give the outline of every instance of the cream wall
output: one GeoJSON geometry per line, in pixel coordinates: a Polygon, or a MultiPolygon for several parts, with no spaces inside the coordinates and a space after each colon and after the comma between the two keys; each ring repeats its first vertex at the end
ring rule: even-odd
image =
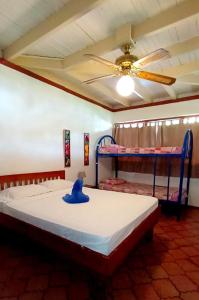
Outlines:
{"type": "MultiPolygon", "coordinates": [[[[39,81],[2,65],[0,65],[0,165],[0,175],[27,172],[57,170],[64,168],[63,142],[63,129],[71,129],[71,167],[66,169],[66,176],[70,179],[75,179],[78,171],[84,169],[87,174],[86,182],[89,184],[94,184],[95,178],[95,163],[94,150],[97,139],[102,135],[111,133],[112,127],[112,113],[101,108],[39,81]],[[84,167],[83,162],[83,132],[90,132],[90,165],[84,167]]],[[[106,164],[102,164],[101,168],[101,172],[102,177],[110,176],[111,166],[106,164]]]]}
{"type": "MultiPolygon", "coordinates": [[[[199,114],[199,100],[193,100],[193,101],[173,103],[171,104],[159,106],[148,107],[140,109],[129,110],[120,112],[114,113],[113,118],[113,123],[119,122],[139,120],[150,119],[163,118],[184,115],[199,114]]],[[[199,206],[199,179],[191,179],[190,188],[190,195],[189,204],[195,206],[199,206]]],[[[141,182],[152,182],[152,177],[149,175],[137,174],[124,172],[120,172],[120,177],[134,181],[141,182]]],[[[158,184],[164,184],[166,178],[162,177],[158,177],[158,184]]],[[[178,183],[176,178],[172,178],[172,185],[177,187],[178,183]]]]}

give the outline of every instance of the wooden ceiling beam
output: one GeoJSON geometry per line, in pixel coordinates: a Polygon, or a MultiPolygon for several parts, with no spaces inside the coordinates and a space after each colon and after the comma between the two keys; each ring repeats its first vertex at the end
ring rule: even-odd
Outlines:
{"type": "Polygon", "coordinates": [[[82,1],[74,0],[70,0],[67,4],[54,14],[50,16],[28,32],[5,49],[4,50],[4,58],[9,60],[17,56],[25,51],[29,47],[41,39],[59,28],[60,26],[68,24],[83,16],[84,15],[104,1],[105,0],[86,0],[82,1]]]}
{"type": "Polygon", "coordinates": [[[28,55],[21,55],[12,60],[15,64],[16,64],[20,65],[24,67],[39,69],[43,69],[50,70],[52,69],[57,70],[63,70],[64,66],[63,63],[63,59],[47,57],[34,56],[28,55]]]}
{"type": "Polygon", "coordinates": [[[172,26],[177,23],[185,20],[194,16],[198,14],[199,10],[199,1],[197,0],[187,0],[182,2],[177,5],[170,8],[153,17],[148,19],[142,23],[137,25],[134,27],[133,38],[135,40],[142,38],[144,36],[150,35],[172,26]]]}
{"type": "Polygon", "coordinates": [[[148,88],[142,85],[139,81],[139,78],[138,80],[134,79],[135,86],[134,93],[140,98],[146,102],[151,102],[152,100],[151,96],[148,91],[148,88]]]}
{"type": "Polygon", "coordinates": [[[199,36],[197,36],[190,39],[186,40],[185,40],[176,44],[166,47],[164,48],[169,52],[171,56],[175,56],[180,55],[184,53],[191,52],[199,49],[199,36]]]}
{"type": "Polygon", "coordinates": [[[156,70],[153,72],[158,73],[165,75],[169,75],[168,76],[179,78],[178,77],[186,76],[185,75],[193,73],[198,71],[199,69],[199,61],[195,61],[188,63],[180,65],[179,65],[172,67],[166,68],[162,70],[156,70]]]}
{"type": "Polygon", "coordinates": [[[195,74],[197,75],[193,74],[188,74],[190,75],[186,75],[184,76],[179,78],[178,81],[183,83],[186,84],[195,85],[199,86],[199,75],[195,74]]]}
{"type": "Polygon", "coordinates": [[[172,86],[164,85],[162,83],[162,86],[167,93],[170,97],[172,99],[176,99],[177,97],[176,93],[173,87],[172,86]]]}

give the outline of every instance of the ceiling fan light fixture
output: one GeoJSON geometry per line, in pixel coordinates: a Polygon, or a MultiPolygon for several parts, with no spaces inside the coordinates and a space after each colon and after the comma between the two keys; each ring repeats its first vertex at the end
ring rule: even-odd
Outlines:
{"type": "Polygon", "coordinates": [[[134,90],[134,82],[132,78],[128,75],[125,75],[121,77],[118,81],[116,87],[117,92],[122,96],[126,97],[130,95],[134,90]]]}

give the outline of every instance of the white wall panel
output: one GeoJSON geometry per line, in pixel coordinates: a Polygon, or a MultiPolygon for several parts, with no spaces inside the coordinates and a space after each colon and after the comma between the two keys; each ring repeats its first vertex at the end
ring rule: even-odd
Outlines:
{"type": "MultiPolygon", "coordinates": [[[[103,109],[41,82],[4,66],[0,66],[0,110],[1,114],[0,123],[0,134],[1,138],[0,149],[0,175],[28,172],[55,170],[64,169],[63,140],[63,129],[67,129],[71,130],[71,167],[66,169],[66,174],[69,179],[75,179],[78,171],[84,169],[87,174],[86,182],[90,184],[94,184],[95,178],[95,147],[98,137],[107,133],[111,133],[112,123],[112,113],[103,109]],[[84,168],[83,141],[83,132],[90,132],[90,165],[84,168]]],[[[110,176],[111,170],[111,166],[107,163],[102,166],[102,170],[101,174],[103,177],[110,176]]]]}

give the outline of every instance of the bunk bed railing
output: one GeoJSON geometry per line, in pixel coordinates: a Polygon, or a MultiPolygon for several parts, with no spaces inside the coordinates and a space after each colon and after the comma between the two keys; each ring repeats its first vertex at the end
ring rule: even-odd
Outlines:
{"type": "Polygon", "coordinates": [[[110,144],[116,144],[116,142],[114,138],[110,135],[103,135],[105,136],[101,137],[97,143],[97,148],[99,148],[101,146],[107,145],[107,141],[109,145],[110,144]]]}
{"type": "Polygon", "coordinates": [[[188,154],[189,158],[188,165],[187,183],[187,196],[189,193],[190,182],[192,167],[192,163],[193,147],[193,134],[191,130],[190,129],[189,136],[189,149],[188,154]]]}
{"type": "MultiPolygon", "coordinates": [[[[98,167],[98,158],[99,148],[102,146],[104,146],[108,144],[116,144],[116,142],[114,138],[112,136],[108,135],[105,135],[103,136],[98,140],[96,148],[96,180],[95,187],[98,188],[98,178],[99,174],[98,167]]],[[[116,157],[116,170],[115,174],[117,178],[118,170],[118,168],[117,163],[118,165],[118,160],[116,157]]]]}

